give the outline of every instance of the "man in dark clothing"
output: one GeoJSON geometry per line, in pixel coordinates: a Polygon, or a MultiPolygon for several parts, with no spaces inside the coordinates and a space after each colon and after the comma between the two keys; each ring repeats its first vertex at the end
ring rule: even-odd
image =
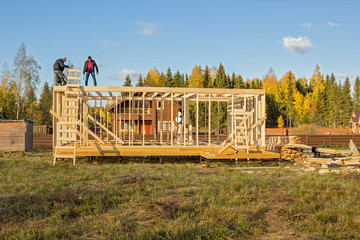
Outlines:
{"type": "Polygon", "coordinates": [[[66,62],[66,57],[63,57],[63,58],[56,60],[55,64],[53,66],[54,75],[53,78],[53,82],[54,86],[59,85],[65,85],[67,83],[67,79],[63,72],[64,68],[69,68],[69,66],[64,64],[65,60],[66,62]],[[63,82],[58,82],[58,74],[63,80],[63,82]]]}
{"type": "Polygon", "coordinates": [[[89,56],[87,61],[86,59],[83,70],[83,74],[87,73],[86,74],[85,79],[85,86],[89,85],[88,84],[88,80],[90,73],[92,77],[94,82],[94,86],[97,86],[95,75],[95,67],[98,75],[98,67],[95,61],[93,60],[92,60],[91,56],[89,56]]]}

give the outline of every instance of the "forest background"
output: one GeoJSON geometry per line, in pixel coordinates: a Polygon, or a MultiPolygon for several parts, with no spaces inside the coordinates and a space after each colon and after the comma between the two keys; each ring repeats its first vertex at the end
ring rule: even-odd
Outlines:
{"type": "MultiPolygon", "coordinates": [[[[218,66],[205,66],[195,65],[190,74],[172,70],[169,66],[165,72],[159,70],[155,67],[149,70],[145,76],[140,75],[138,79],[131,79],[128,74],[125,79],[124,86],[142,86],[146,84],[157,87],[221,88],[248,89],[264,89],[266,93],[266,112],[267,116],[266,127],[295,127],[305,124],[315,124],[316,126],[336,128],[348,128],[351,115],[353,110],[360,110],[360,80],[358,75],[352,87],[348,76],[343,82],[336,80],[334,73],[321,73],[320,68],[317,64],[310,79],[297,76],[290,70],[278,78],[271,67],[262,78],[244,79],[240,73],[227,73],[221,62],[218,66]]],[[[47,82],[40,87],[39,71],[41,67],[34,57],[26,53],[26,46],[23,42],[16,53],[11,69],[5,62],[0,79],[0,119],[21,119],[25,118],[33,120],[40,125],[45,124],[52,125],[52,117],[49,112],[52,105],[52,86],[47,82]],[[41,94],[38,99],[36,92],[40,90],[41,94]]],[[[220,128],[225,128],[226,120],[226,105],[213,103],[211,108],[212,116],[218,116],[212,119],[211,125],[220,124],[220,128]]],[[[206,127],[208,120],[206,116],[207,106],[200,104],[200,127],[206,127]]],[[[195,110],[194,106],[190,105],[190,116],[195,110]]],[[[103,116],[105,124],[107,115],[103,116]]],[[[97,109],[95,113],[101,111],[97,109]]]]}

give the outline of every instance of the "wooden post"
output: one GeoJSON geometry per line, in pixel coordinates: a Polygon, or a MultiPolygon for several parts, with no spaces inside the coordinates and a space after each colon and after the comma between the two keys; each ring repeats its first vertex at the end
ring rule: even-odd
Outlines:
{"type": "Polygon", "coordinates": [[[145,143],[145,92],[143,92],[143,97],[142,101],[143,103],[142,110],[143,114],[142,119],[143,117],[142,121],[143,119],[143,140],[142,144],[144,147],[145,143]]]}
{"type": "Polygon", "coordinates": [[[185,147],[186,139],[186,129],[187,121],[186,117],[187,117],[186,113],[187,109],[185,96],[185,92],[184,94],[183,101],[183,105],[182,112],[183,112],[182,116],[183,120],[182,118],[183,132],[183,144],[185,147]]]}
{"type": "Polygon", "coordinates": [[[153,117],[153,127],[154,125],[153,130],[154,138],[154,142],[156,142],[156,138],[157,122],[157,113],[158,101],[156,100],[151,102],[154,103],[155,106],[154,106],[151,108],[150,109],[154,110],[153,117]]]}
{"type": "MultiPolygon", "coordinates": [[[[96,119],[97,113],[96,115],[97,102],[95,98],[95,111],[94,116],[96,121],[96,119]]],[[[93,123],[94,127],[94,131],[95,135],[97,134],[97,130],[96,132],[97,127],[96,123],[93,123]]]]}
{"type": "MultiPolygon", "coordinates": [[[[108,108],[109,104],[109,100],[107,100],[106,105],[106,127],[109,128],[109,121],[108,123],[109,113],[108,108]]],[[[109,136],[107,131],[107,141],[109,141],[109,136]]]]}
{"type": "Polygon", "coordinates": [[[131,101],[131,92],[129,92],[128,95],[128,100],[129,98],[128,103],[128,136],[129,146],[131,145],[130,134],[130,125],[131,113],[131,109],[130,105],[131,101]]]}
{"type": "Polygon", "coordinates": [[[196,146],[199,146],[199,97],[197,92],[196,97],[196,146]]]}
{"type": "Polygon", "coordinates": [[[159,127],[160,131],[160,144],[164,143],[163,142],[163,108],[164,104],[163,99],[162,97],[160,103],[161,103],[160,114],[160,129],[159,127]]]}
{"type": "Polygon", "coordinates": [[[219,105],[219,101],[217,101],[217,142],[219,143],[220,125],[220,113],[219,109],[220,111],[219,105]]]}
{"type": "Polygon", "coordinates": [[[171,136],[170,134],[171,142],[171,146],[173,146],[173,93],[171,93],[171,104],[170,102],[171,106],[171,136]]]}
{"type": "MultiPolygon", "coordinates": [[[[266,121],[264,120],[263,124],[262,122],[261,130],[262,146],[265,146],[266,144],[266,121]]],[[[267,95],[263,94],[262,99],[262,113],[261,117],[265,117],[266,115],[266,96],[267,95]]]]}
{"type": "MultiPolygon", "coordinates": [[[[232,140],[235,140],[234,129],[234,115],[231,115],[231,132],[232,140]]],[[[231,103],[232,104],[231,108],[231,112],[234,112],[234,94],[232,94],[232,98],[231,103]]],[[[236,142],[238,141],[235,141],[235,145],[236,147],[236,142]]]]}
{"type": "MultiPolygon", "coordinates": [[[[114,119],[113,126],[115,129],[115,135],[118,136],[118,124],[117,120],[118,116],[117,117],[118,113],[118,92],[116,92],[115,105],[115,115],[114,119]]],[[[115,140],[115,146],[117,146],[117,137],[115,140]]],[[[120,117],[121,115],[121,108],[120,110],[120,117]]],[[[121,126],[120,127],[121,129],[121,126]]]]}
{"type": "MultiPolygon", "coordinates": [[[[116,136],[120,136],[120,139],[124,140],[122,139],[124,139],[123,135],[122,126],[123,125],[122,122],[122,106],[121,106],[123,101],[120,101],[120,103],[115,105],[117,110],[118,108],[119,110],[118,109],[119,114],[118,112],[119,116],[119,121],[120,129],[119,133],[117,132],[116,131],[116,136]]],[[[116,100],[117,98],[117,91],[116,93],[116,100]]]]}
{"type": "MultiPolygon", "coordinates": [[[[103,125],[102,114],[102,99],[100,99],[100,121],[99,121],[101,125],[103,125]]],[[[100,128],[100,140],[102,137],[102,128],[100,128]]]]}
{"type": "MultiPolygon", "coordinates": [[[[132,117],[130,129],[131,129],[131,135],[132,143],[134,142],[134,138],[135,126],[134,117],[135,105],[135,101],[133,97],[132,98],[132,102],[131,100],[132,104],[131,107],[132,117]]],[[[135,93],[132,93],[132,97],[133,95],[135,93]]]]}
{"type": "Polygon", "coordinates": [[[208,117],[209,121],[209,140],[208,144],[210,147],[211,143],[211,94],[209,94],[209,119],[208,117]]]}

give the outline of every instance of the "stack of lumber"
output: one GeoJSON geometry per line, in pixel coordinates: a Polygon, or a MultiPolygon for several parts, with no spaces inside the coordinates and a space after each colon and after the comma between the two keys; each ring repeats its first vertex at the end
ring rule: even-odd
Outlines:
{"type": "Polygon", "coordinates": [[[280,152],[280,158],[284,160],[296,162],[308,162],[309,160],[309,156],[302,153],[299,147],[290,145],[278,145],[276,149],[279,154],[280,152]]]}
{"type": "Polygon", "coordinates": [[[340,164],[345,165],[360,165],[360,157],[346,157],[348,158],[343,158],[339,160],[340,164]]]}

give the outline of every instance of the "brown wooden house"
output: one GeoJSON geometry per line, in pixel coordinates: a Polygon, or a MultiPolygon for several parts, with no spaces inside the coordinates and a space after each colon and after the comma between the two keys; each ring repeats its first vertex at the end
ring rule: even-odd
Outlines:
{"type": "MultiPolygon", "coordinates": [[[[144,130],[146,135],[155,135],[161,131],[165,132],[169,132],[172,126],[174,127],[179,115],[181,115],[182,108],[179,103],[173,102],[173,115],[171,118],[171,102],[167,100],[160,101],[156,100],[121,100],[116,105],[116,103],[109,107],[108,111],[112,113],[112,119],[113,125],[112,130],[113,132],[126,133],[132,132],[136,135],[142,135],[144,130]],[[114,124],[116,120],[117,119],[118,124],[114,124]],[[173,126],[171,123],[171,119],[173,119],[173,126]],[[115,117],[116,113],[118,117],[115,117]]],[[[161,94],[149,92],[144,96],[149,98],[154,97],[161,97],[161,94]]],[[[133,97],[141,97],[143,93],[133,93],[133,97]]],[[[151,87],[149,84],[145,86],[151,87]]]]}

